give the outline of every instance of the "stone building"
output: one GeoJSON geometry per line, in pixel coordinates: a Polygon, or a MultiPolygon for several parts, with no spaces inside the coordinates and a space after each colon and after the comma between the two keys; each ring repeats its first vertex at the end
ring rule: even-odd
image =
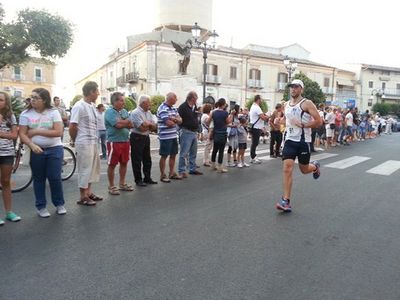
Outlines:
{"type": "Polygon", "coordinates": [[[55,65],[38,58],[33,58],[24,64],[17,66],[10,66],[6,67],[0,71],[0,90],[8,92],[12,96],[25,98],[30,96],[33,89],[38,87],[47,88],[51,93],[55,82],[55,65]]]}

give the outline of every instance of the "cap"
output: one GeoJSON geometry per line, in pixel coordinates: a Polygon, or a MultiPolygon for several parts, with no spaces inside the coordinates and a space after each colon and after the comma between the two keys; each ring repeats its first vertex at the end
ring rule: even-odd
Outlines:
{"type": "Polygon", "coordinates": [[[294,85],[298,85],[302,87],[303,88],[304,88],[304,84],[301,80],[297,79],[294,79],[289,85],[289,87],[292,87],[294,85]]]}

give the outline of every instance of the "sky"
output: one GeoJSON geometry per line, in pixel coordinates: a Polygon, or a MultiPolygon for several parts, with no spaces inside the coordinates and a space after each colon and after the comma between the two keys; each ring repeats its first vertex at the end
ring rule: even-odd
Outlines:
{"type": "MultiPolygon", "coordinates": [[[[310,52],[310,60],[332,66],[342,67],[347,63],[363,63],[395,67],[400,67],[400,44],[397,40],[398,14],[400,2],[392,0],[374,0],[362,2],[354,0],[305,0],[301,1],[289,0],[284,1],[252,0],[243,1],[221,0],[214,0],[213,11],[213,27],[220,36],[219,44],[239,48],[251,43],[274,47],[280,47],[298,43],[310,52]]],[[[0,0],[6,13],[7,21],[12,20],[18,11],[26,8],[41,9],[62,16],[74,24],[74,43],[65,57],[57,60],[55,93],[64,98],[72,98],[74,91],[73,84],[108,61],[108,56],[116,49],[126,47],[126,36],[153,31],[155,27],[155,0],[115,0],[111,1],[41,0],[0,0]]]]}

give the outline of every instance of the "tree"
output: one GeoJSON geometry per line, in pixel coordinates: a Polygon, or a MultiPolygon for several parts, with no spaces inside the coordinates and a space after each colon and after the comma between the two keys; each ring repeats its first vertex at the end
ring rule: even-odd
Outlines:
{"type": "Polygon", "coordinates": [[[384,103],[375,103],[372,108],[372,111],[375,113],[379,112],[381,116],[385,116],[386,115],[390,112],[391,106],[390,104],[384,103]]]}
{"type": "MultiPolygon", "coordinates": [[[[299,79],[303,81],[304,85],[303,97],[307,98],[313,102],[317,105],[320,103],[324,103],[326,99],[325,95],[322,91],[318,83],[308,78],[304,73],[300,72],[300,73],[295,75],[293,79],[299,79]]],[[[289,99],[289,88],[288,86],[285,88],[284,99],[285,100],[289,99]]]]}
{"type": "MultiPolygon", "coordinates": [[[[261,109],[264,113],[268,111],[268,106],[266,102],[267,101],[262,100],[260,104],[260,107],[261,109]]],[[[254,101],[254,98],[250,98],[252,99],[247,99],[246,104],[245,102],[245,106],[249,111],[254,101]]]]}
{"type": "Polygon", "coordinates": [[[83,96],[81,95],[78,95],[74,96],[74,97],[70,103],[70,107],[72,108],[75,104],[77,102],[83,98],[83,96]]]}
{"type": "Polygon", "coordinates": [[[125,103],[124,108],[129,112],[135,109],[136,108],[136,104],[132,98],[126,96],[125,99],[125,103]]]}
{"type": "Polygon", "coordinates": [[[17,120],[18,121],[21,113],[24,109],[25,107],[25,103],[22,98],[18,97],[11,96],[11,103],[12,109],[17,120]]]}
{"type": "Polygon", "coordinates": [[[151,97],[151,113],[155,115],[157,112],[158,107],[165,101],[165,97],[162,95],[154,95],[152,96],[151,97]]]}
{"type": "Polygon", "coordinates": [[[23,63],[31,58],[30,53],[35,52],[45,59],[53,59],[59,57],[63,57],[67,52],[73,42],[72,24],[60,16],[51,14],[45,11],[27,9],[23,10],[18,13],[17,20],[10,23],[4,23],[4,11],[0,2],[0,70],[9,65],[18,65],[23,63]]]}

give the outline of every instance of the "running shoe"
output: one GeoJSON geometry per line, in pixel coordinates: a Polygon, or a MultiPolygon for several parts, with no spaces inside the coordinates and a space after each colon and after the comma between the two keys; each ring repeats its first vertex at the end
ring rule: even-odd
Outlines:
{"type": "Polygon", "coordinates": [[[287,200],[282,198],[279,202],[276,203],[276,207],[278,210],[282,210],[284,212],[291,212],[292,209],[290,204],[290,200],[287,200]]]}
{"type": "Polygon", "coordinates": [[[21,217],[14,213],[15,212],[10,211],[8,213],[7,211],[6,218],[7,220],[13,222],[17,222],[21,220],[21,217]]]}
{"type": "Polygon", "coordinates": [[[314,179],[318,179],[319,178],[321,174],[320,169],[320,163],[317,161],[312,161],[311,164],[313,164],[316,168],[316,169],[313,173],[313,177],[314,179]]]}

